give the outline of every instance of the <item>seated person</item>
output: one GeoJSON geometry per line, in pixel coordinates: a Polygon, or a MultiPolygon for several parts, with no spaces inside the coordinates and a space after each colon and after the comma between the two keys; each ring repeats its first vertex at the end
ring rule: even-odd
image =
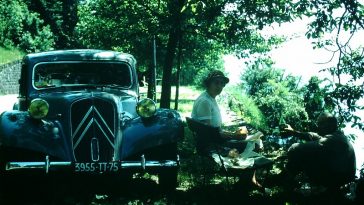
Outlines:
{"type": "MultiPolygon", "coordinates": [[[[222,72],[218,70],[214,70],[209,73],[208,76],[204,79],[203,84],[206,90],[195,100],[192,111],[191,118],[200,121],[205,124],[208,125],[221,128],[222,124],[222,119],[219,107],[217,103],[215,98],[220,94],[225,86],[230,80],[222,72]]],[[[226,138],[238,138],[243,139],[247,136],[247,132],[246,128],[242,128],[236,132],[229,132],[221,130],[221,137],[226,138]]]]}
{"type": "Polygon", "coordinates": [[[336,188],[354,179],[356,169],[355,154],[352,146],[345,135],[338,128],[338,123],[336,118],[332,115],[328,113],[323,113],[318,118],[318,133],[307,132],[307,133],[295,131],[289,126],[283,129],[282,134],[287,135],[296,136],[308,142],[293,144],[289,149],[287,154],[288,158],[286,174],[291,178],[295,177],[298,173],[303,172],[312,183],[328,187],[336,188]]]}
{"type": "MultiPolygon", "coordinates": [[[[221,142],[223,147],[227,147],[231,149],[227,157],[232,157],[238,156],[240,152],[246,152],[246,148],[251,148],[249,147],[255,146],[255,142],[248,142],[244,141],[248,135],[248,130],[244,127],[239,128],[236,132],[232,132],[226,131],[221,129],[222,123],[222,119],[219,107],[216,101],[216,97],[220,94],[225,86],[229,81],[229,80],[221,71],[215,70],[210,72],[206,78],[204,79],[203,84],[206,90],[195,100],[193,107],[191,118],[210,126],[215,127],[220,129],[220,140],[212,139],[210,140],[215,142],[221,142]],[[238,139],[240,143],[230,143],[226,141],[231,139],[238,139]]],[[[255,170],[251,176],[246,178],[261,190],[262,186],[257,182],[255,175],[255,170]]],[[[253,136],[255,137],[259,137],[263,134],[259,132],[253,136]]],[[[214,138],[210,134],[206,133],[206,138],[214,138]]],[[[240,181],[244,181],[241,177],[240,181]]],[[[202,142],[203,145],[207,142],[202,142]]],[[[251,153],[251,150],[247,151],[251,153]]]]}

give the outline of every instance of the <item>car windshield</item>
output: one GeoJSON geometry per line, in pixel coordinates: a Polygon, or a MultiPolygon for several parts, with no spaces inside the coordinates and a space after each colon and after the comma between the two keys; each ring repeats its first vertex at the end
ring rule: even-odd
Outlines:
{"type": "Polygon", "coordinates": [[[128,65],[123,63],[97,62],[56,62],[54,63],[43,63],[37,64],[34,70],[33,79],[33,83],[34,87],[38,89],[54,87],[66,86],[89,85],[96,85],[104,86],[109,85],[128,88],[131,86],[131,73],[130,69],[128,65]]]}

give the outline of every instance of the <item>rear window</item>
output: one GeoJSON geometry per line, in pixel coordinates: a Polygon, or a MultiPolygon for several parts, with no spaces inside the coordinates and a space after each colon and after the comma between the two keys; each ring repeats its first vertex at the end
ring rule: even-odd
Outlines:
{"type": "Polygon", "coordinates": [[[54,62],[50,63],[40,63],[35,66],[33,73],[33,86],[38,89],[46,88],[51,87],[66,86],[85,85],[113,85],[128,88],[132,85],[132,78],[130,68],[127,64],[123,63],[107,62],[54,62]]]}

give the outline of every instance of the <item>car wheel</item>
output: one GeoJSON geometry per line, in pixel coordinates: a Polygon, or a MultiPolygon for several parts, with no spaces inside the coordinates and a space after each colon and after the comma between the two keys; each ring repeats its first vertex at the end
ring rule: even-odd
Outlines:
{"type": "Polygon", "coordinates": [[[158,175],[158,179],[160,187],[164,190],[169,191],[174,191],[178,184],[177,180],[178,172],[177,168],[172,168],[170,169],[164,170],[159,173],[158,175]]]}
{"type": "Polygon", "coordinates": [[[0,178],[0,204],[8,204],[12,203],[16,204],[20,204],[19,201],[24,198],[24,192],[23,187],[22,187],[20,182],[14,176],[10,175],[2,175],[0,178]]]}
{"type": "MultiPolygon", "coordinates": [[[[160,187],[164,190],[168,191],[172,191],[177,187],[178,183],[177,179],[178,173],[178,168],[176,167],[172,167],[174,168],[166,168],[162,170],[158,173],[158,179],[160,187]]],[[[167,159],[176,160],[177,154],[177,145],[176,143],[168,146],[168,148],[164,149],[165,159],[167,159]]]]}

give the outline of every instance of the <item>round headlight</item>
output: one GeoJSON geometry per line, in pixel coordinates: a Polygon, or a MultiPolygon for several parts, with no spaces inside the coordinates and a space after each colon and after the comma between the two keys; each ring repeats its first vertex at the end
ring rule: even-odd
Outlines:
{"type": "Polygon", "coordinates": [[[138,102],[136,109],[138,115],[144,118],[148,118],[153,116],[156,112],[156,105],[154,101],[150,99],[146,98],[138,102]]]}
{"type": "Polygon", "coordinates": [[[41,119],[45,117],[48,113],[49,109],[49,105],[45,100],[38,98],[32,100],[28,109],[28,111],[31,117],[35,119],[41,119]]]}

